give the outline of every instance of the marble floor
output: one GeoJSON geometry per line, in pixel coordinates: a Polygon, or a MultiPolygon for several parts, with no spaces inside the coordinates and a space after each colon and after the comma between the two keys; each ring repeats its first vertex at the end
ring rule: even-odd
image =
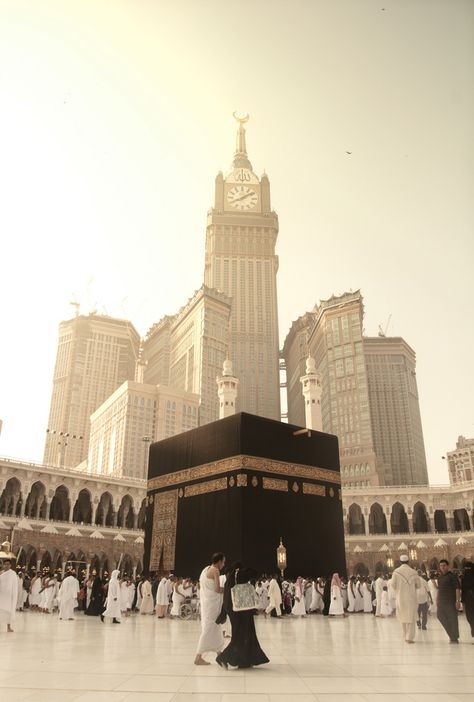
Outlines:
{"type": "Polygon", "coordinates": [[[303,619],[285,618],[281,620],[257,618],[257,630],[261,644],[271,661],[268,665],[252,670],[225,671],[214,663],[208,667],[195,667],[192,662],[199,631],[199,621],[160,621],[150,616],[132,616],[119,625],[101,624],[100,620],[77,615],[76,621],[62,622],[55,616],[27,612],[18,614],[14,634],[0,633],[0,699],[9,702],[32,700],[39,702],[123,702],[318,702],[474,702],[474,648],[464,616],[460,617],[461,641],[459,645],[450,645],[438,622],[430,618],[427,632],[417,632],[417,645],[410,646],[401,641],[400,625],[393,619],[376,619],[371,615],[357,614],[345,619],[330,619],[317,615],[303,619]]]}

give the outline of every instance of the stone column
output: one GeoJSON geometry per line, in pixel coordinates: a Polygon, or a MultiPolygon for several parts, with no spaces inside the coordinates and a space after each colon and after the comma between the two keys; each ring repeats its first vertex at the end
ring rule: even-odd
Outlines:
{"type": "Polygon", "coordinates": [[[454,510],[446,510],[445,512],[446,516],[446,520],[448,532],[454,532],[455,530],[454,517],[454,510]]]}
{"type": "Polygon", "coordinates": [[[133,528],[136,530],[138,527],[138,514],[139,513],[135,512],[133,522],[133,528]]]}
{"type": "Polygon", "coordinates": [[[391,535],[392,534],[391,523],[391,507],[387,507],[385,517],[386,517],[387,535],[391,535]]]}
{"type": "Polygon", "coordinates": [[[51,512],[52,498],[47,505],[46,518],[48,520],[52,519],[51,518],[50,514],[51,512]]]}

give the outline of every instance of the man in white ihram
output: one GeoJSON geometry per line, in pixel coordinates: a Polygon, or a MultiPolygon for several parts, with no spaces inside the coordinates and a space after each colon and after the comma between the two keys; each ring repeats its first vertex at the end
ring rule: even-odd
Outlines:
{"type": "Polygon", "coordinates": [[[77,597],[80,589],[78,580],[75,576],[75,572],[71,571],[66,574],[66,575],[61,584],[58,595],[59,607],[59,620],[74,620],[74,609],[77,607],[78,603],[77,597]]]}
{"type": "Polygon", "coordinates": [[[13,631],[12,625],[15,618],[16,607],[18,596],[18,577],[15,571],[11,570],[11,559],[3,559],[3,568],[0,572],[0,623],[7,623],[7,632],[12,633],[13,631]]]}
{"type": "Polygon", "coordinates": [[[216,624],[216,620],[221,610],[223,589],[220,584],[220,572],[225,564],[225,555],[220,552],[213,555],[211,565],[205,567],[200,576],[200,592],[201,626],[202,630],[197,649],[196,656],[194,661],[195,665],[210,665],[210,663],[203,658],[202,654],[209,651],[219,653],[222,649],[224,645],[224,638],[221,625],[216,624]]]}
{"type": "Polygon", "coordinates": [[[266,609],[266,614],[271,614],[273,609],[277,617],[281,617],[282,594],[277,580],[277,576],[273,575],[269,584],[268,593],[269,603],[266,609]]]}
{"type": "Polygon", "coordinates": [[[378,573],[374,584],[376,603],[376,610],[375,614],[377,618],[381,616],[381,609],[383,589],[385,583],[380,573],[378,573]]]}
{"type": "Polygon", "coordinates": [[[417,595],[416,591],[420,588],[420,580],[417,572],[408,565],[408,556],[404,554],[399,558],[402,563],[399,567],[395,569],[392,575],[392,588],[395,594],[396,600],[396,613],[397,619],[401,622],[405,641],[408,643],[414,643],[418,608],[417,595]]]}
{"type": "Polygon", "coordinates": [[[168,580],[164,575],[159,584],[157,592],[156,601],[156,611],[158,618],[164,618],[166,615],[169,603],[168,584],[168,580]]]}

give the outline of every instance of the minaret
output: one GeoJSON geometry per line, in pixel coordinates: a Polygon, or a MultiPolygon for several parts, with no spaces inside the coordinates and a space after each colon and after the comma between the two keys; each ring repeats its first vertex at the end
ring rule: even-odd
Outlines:
{"type": "Polygon", "coordinates": [[[147,361],[143,357],[143,341],[140,344],[138,356],[136,361],[135,372],[135,382],[140,383],[144,383],[144,377],[145,369],[147,365],[147,361]]]}
{"type": "Polygon", "coordinates": [[[218,388],[219,404],[219,420],[236,413],[236,407],[237,389],[240,381],[234,376],[232,363],[229,359],[225,359],[223,366],[223,375],[217,378],[216,380],[218,388]]]}
{"type": "Polygon", "coordinates": [[[315,360],[309,355],[306,361],[306,374],[299,379],[302,384],[302,390],[305,402],[305,418],[306,428],[322,432],[321,392],[322,394],[321,381],[321,375],[317,373],[315,360]]]}

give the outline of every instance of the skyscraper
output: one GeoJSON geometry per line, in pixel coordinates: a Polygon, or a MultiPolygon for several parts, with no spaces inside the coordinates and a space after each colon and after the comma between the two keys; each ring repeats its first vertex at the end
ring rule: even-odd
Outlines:
{"type": "Polygon", "coordinates": [[[208,215],[206,236],[204,281],[207,286],[224,292],[231,298],[230,339],[230,355],[235,375],[239,380],[239,392],[237,400],[237,410],[280,420],[279,347],[276,275],[278,268],[278,257],[274,254],[278,230],[278,218],[270,203],[270,185],[266,173],[260,179],[253,170],[246,151],[246,137],[244,125],[249,117],[240,118],[235,115],[238,124],[236,148],[231,169],[225,176],[219,172],[215,182],[215,203],[208,215]]]}
{"type": "Polygon", "coordinates": [[[454,450],[447,452],[449,479],[451,484],[470,482],[474,480],[474,438],[467,439],[463,435],[459,436],[454,450]]]}
{"type": "Polygon", "coordinates": [[[90,416],[125,380],[134,380],[135,366],[139,348],[139,335],[129,321],[94,314],[77,316],[73,319],[61,322],[59,328],[59,335],[47,434],[44,453],[44,463],[64,467],[75,467],[87,457],[89,440],[90,416]]]}
{"type": "Polygon", "coordinates": [[[375,455],[369,409],[367,380],[362,343],[363,323],[363,301],[359,290],[321,301],[315,309],[315,323],[309,333],[308,345],[310,354],[315,359],[317,370],[321,375],[322,387],[321,403],[323,431],[339,436],[341,474],[346,483],[364,485],[376,485],[381,483],[381,467],[375,455]]]}
{"type": "Polygon", "coordinates": [[[206,424],[219,418],[219,403],[216,384],[216,377],[221,374],[228,347],[228,332],[231,300],[224,293],[201,286],[175,316],[166,317],[151,328],[145,339],[143,347],[143,358],[146,364],[144,371],[144,382],[150,384],[168,384],[171,388],[195,394],[200,397],[199,414],[199,425],[206,424]]]}
{"type": "Polygon", "coordinates": [[[158,385],[151,385],[127,380],[90,416],[91,428],[88,459],[88,467],[90,471],[98,474],[122,478],[134,478],[146,480],[148,468],[148,452],[150,443],[164,439],[198,426],[198,411],[199,397],[190,393],[158,385]]]}
{"type": "Polygon", "coordinates": [[[369,401],[372,431],[376,455],[385,463],[384,485],[426,485],[428,481],[427,469],[416,377],[416,355],[412,348],[400,337],[366,337],[363,341],[364,354],[368,381],[369,401]]]}
{"type": "Polygon", "coordinates": [[[342,478],[347,486],[427,484],[427,470],[415,371],[416,354],[402,338],[363,337],[363,300],[360,291],[342,294],[320,302],[313,310],[294,322],[286,338],[282,353],[287,371],[288,417],[290,423],[303,424],[302,417],[304,406],[301,390],[298,386],[302,365],[309,354],[315,359],[317,371],[321,376],[322,395],[321,402],[323,431],[338,435],[342,478]]]}

